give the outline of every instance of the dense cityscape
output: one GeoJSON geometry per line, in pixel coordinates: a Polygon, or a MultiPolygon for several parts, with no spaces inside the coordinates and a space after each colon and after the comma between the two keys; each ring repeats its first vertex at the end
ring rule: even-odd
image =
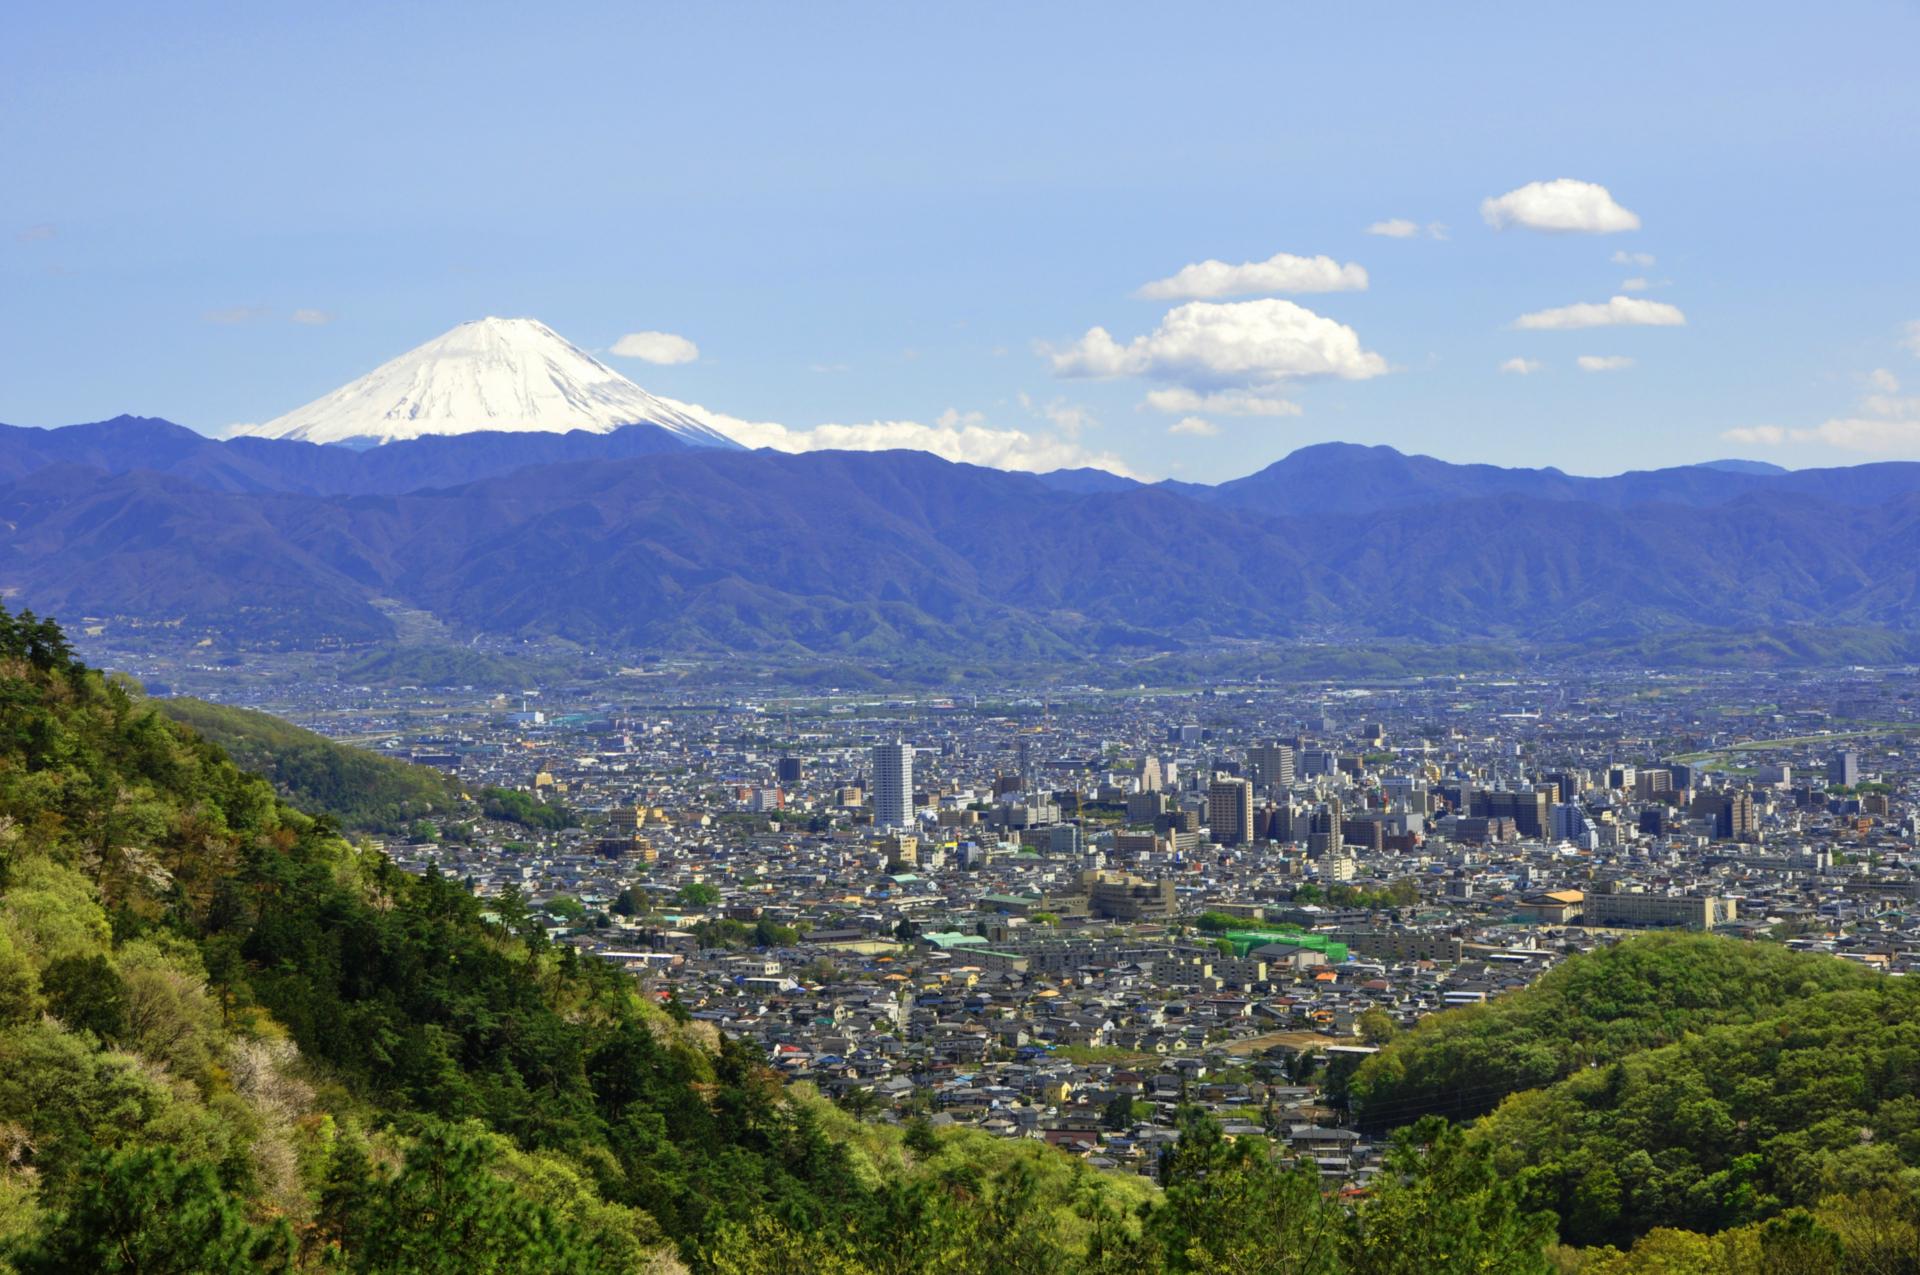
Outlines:
{"type": "MultiPolygon", "coordinates": [[[[775,1069],[871,1119],[971,1124],[1005,1137],[1045,1140],[1095,1164],[1151,1174],[1183,1104],[1201,1103],[1233,1130],[1267,1133],[1311,1157],[1329,1181],[1365,1183],[1384,1150],[1341,1087],[1356,1063],[1427,1016],[1525,986],[1567,957],[1648,929],[1705,931],[1827,953],[1897,976],[1920,962],[1914,758],[1920,730],[1905,670],[1724,673],[1560,670],[1526,675],[1261,683],[1177,691],[1069,689],[1010,695],[648,694],[642,682],[502,691],[275,679],[249,705],[457,778],[471,791],[517,792],[549,816],[494,819],[472,804],[372,840],[411,872],[440,872],[539,918],[553,938],[631,973],[652,995],[759,1049],[775,1069]]],[[[153,666],[164,677],[233,688],[226,671],[175,659],[153,666]]]]}

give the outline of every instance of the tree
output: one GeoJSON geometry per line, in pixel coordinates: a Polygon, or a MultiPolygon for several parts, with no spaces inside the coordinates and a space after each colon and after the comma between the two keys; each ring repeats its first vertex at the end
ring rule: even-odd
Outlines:
{"type": "Polygon", "coordinates": [[[1338,1275],[1343,1238],[1340,1209],[1323,1198],[1316,1171],[1276,1161],[1263,1138],[1226,1139],[1214,1118],[1191,1106],[1180,1113],[1180,1141],[1162,1156],[1159,1168],[1164,1189],[1163,1204],[1149,1216],[1142,1231],[1160,1259],[1154,1264],[1168,1271],[1217,1273],[1268,1272],[1278,1275],[1338,1275]]]}
{"type": "Polygon", "coordinates": [[[78,1178],[78,1190],[69,1208],[46,1217],[38,1234],[13,1260],[20,1275],[65,1275],[83,1271],[111,1275],[248,1275],[291,1270],[292,1240],[285,1223],[269,1227],[251,1225],[242,1204],[224,1191],[212,1166],[181,1160],[171,1148],[136,1148],[91,1156],[78,1178]]]}
{"type": "Polygon", "coordinates": [[[359,1219],[348,1231],[349,1268],[363,1275],[463,1275],[470,1273],[589,1272],[592,1254],[575,1229],[559,1221],[549,1210],[518,1195],[494,1170],[496,1156],[487,1138],[475,1128],[430,1124],[409,1149],[401,1172],[368,1194],[359,1219]]]}
{"type": "Polygon", "coordinates": [[[721,896],[718,888],[708,883],[700,882],[691,882],[682,886],[677,894],[681,904],[690,908],[702,909],[710,907],[719,902],[721,896]]]}
{"type": "Polygon", "coordinates": [[[1495,1171],[1490,1147],[1469,1141],[1463,1130],[1436,1116],[1427,1116],[1395,1135],[1377,1190],[1350,1222],[1349,1270],[1355,1275],[1422,1275],[1437,1271],[1472,1271],[1492,1275],[1545,1275],[1550,1269],[1544,1249],[1555,1233],[1552,1213],[1525,1211],[1518,1184],[1495,1171]]]}
{"type": "Polygon", "coordinates": [[[1398,1034],[1399,1028],[1394,1018],[1383,1008],[1375,1006],[1361,1012],[1357,1023],[1362,1039],[1369,1045],[1383,1045],[1389,1042],[1398,1034]]]}
{"type": "Polygon", "coordinates": [[[126,987],[107,957],[95,954],[88,956],[67,956],[52,961],[43,973],[41,981],[51,1011],[74,1029],[90,1031],[103,1040],[117,1041],[125,1035],[127,1028],[126,987]]]}

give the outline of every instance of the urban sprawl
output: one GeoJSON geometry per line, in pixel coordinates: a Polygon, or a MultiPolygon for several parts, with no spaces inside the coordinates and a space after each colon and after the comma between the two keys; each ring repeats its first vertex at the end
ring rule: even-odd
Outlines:
{"type": "Polygon", "coordinates": [[[382,847],[403,868],[449,874],[591,958],[619,965],[677,1014],[758,1045],[774,1067],[872,1119],[968,1124],[1011,1138],[1042,1139],[1099,1164],[1150,1172],[1184,1102],[1209,1107],[1229,1132],[1265,1131],[1316,1161],[1331,1184],[1366,1182],[1382,1153],[1336,1100],[1346,1074],[1380,1044],[1438,1010],[1497,998],[1577,953],[1647,928],[1708,930],[1823,951],[1898,975],[1920,962],[1914,845],[1920,721],[1906,671],[1574,672],[1526,677],[1459,677],[1115,693],[1088,688],[990,696],[650,692],[639,680],[488,695],[467,689],[374,688],[282,679],[270,691],[225,694],[483,788],[513,789],[566,818],[502,822],[475,808],[421,820],[382,847]]]}

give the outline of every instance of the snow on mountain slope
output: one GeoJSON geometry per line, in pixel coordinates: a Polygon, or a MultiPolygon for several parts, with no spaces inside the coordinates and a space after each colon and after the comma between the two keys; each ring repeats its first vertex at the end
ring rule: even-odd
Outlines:
{"type": "Polygon", "coordinates": [[[463,324],[313,402],[266,423],[234,430],[238,434],[365,447],[424,436],[488,431],[607,432],[629,424],[654,423],[694,446],[735,447],[740,445],[676,403],[651,394],[533,319],[488,318],[463,324]]]}

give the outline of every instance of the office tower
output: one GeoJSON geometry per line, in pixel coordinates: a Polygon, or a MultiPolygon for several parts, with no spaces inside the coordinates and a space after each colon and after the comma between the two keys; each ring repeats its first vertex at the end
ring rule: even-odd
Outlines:
{"type": "Polygon", "coordinates": [[[1519,836],[1538,839],[1548,835],[1551,825],[1551,804],[1549,794],[1544,791],[1513,792],[1501,791],[1475,791],[1470,798],[1469,816],[1510,820],[1519,836]]]}
{"type": "Polygon", "coordinates": [[[1253,825],[1253,784],[1244,778],[1215,778],[1208,788],[1209,831],[1213,841],[1222,845],[1243,845],[1251,842],[1253,825]]]}
{"type": "Polygon", "coordinates": [[[1309,858],[1338,857],[1344,855],[1343,815],[1341,803],[1337,798],[1332,798],[1312,814],[1308,822],[1307,846],[1309,858]]]}
{"type": "Polygon", "coordinates": [[[1247,760],[1247,773],[1257,793],[1268,795],[1277,790],[1290,787],[1294,781],[1294,757],[1292,749],[1280,744],[1263,744],[1249,748],[1247,760]]]}
{"type": "Polygon", "coordinates": [[[907,828],[913,826],[913,749],[901,741],[877,745],[873,750],[873,777],[874,825],[879,828],[907,828]]]}
{"type": "Polygon", "coordinates": [[[803,776],[803,765],[800,758],[789,755],[777,759],[777,779],[782,785],[799,783],[803,776]]]}
{"type": "Polygon", "coordinates": [[[1165,780],[1159,757],[1148,755],[1143,761],[1139,780],[1138,791],[1144,793],[1159,793],[1165,786],[1165,780]]]}
{"type": "Polygon", "coordinates": [[[1857,751],[1845,750],[1835,754],[1829,761],[1827,767],[1827,782],[1831,786],[1855,787],[1859,781],[1859,764],[1857,751]]]}

